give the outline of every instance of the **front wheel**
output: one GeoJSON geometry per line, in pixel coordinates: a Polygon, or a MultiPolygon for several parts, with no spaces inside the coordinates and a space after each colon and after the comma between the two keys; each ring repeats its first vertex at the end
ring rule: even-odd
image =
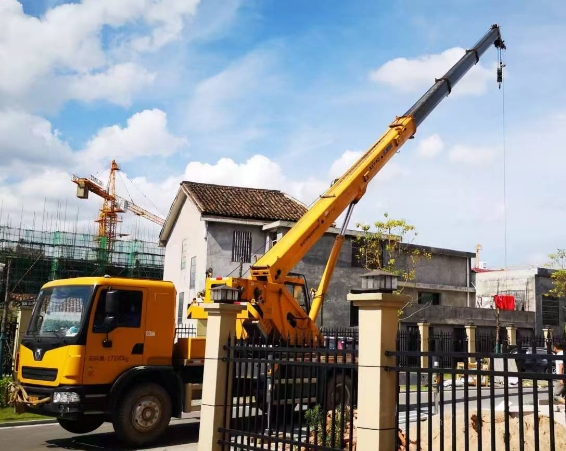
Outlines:
{"type": "Polygon", "coordinates": [[[156,440],[163,434],[171,419],[172,408],[170,396],[162,386],[154,383],[145,383],[134,387],[120,400],[118,406],[113,423],[115,432],[122,441],[133,446],[144,446],[156,440]]]}
{"type": "Polygon", "coordinates": [[[60,426],[67,431],[76,434],[84,434],[92,432],[99,428],[103,424],[104,420],[102,418],[90,417],[83,417],[78,420],[63,419],[59,418],[57,420],[60,426]]]}

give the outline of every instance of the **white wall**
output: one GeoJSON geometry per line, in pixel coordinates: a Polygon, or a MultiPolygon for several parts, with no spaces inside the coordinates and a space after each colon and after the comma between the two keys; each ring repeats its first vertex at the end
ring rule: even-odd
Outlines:
{"type": "Polygon", "coordinates": [[[183,306],[183,324],[191,323],[186,318],[186,308],[198,291],[204,289],[206,265],[206,235],[205,222],[201,220],[201,215],[193,202],[187,199],[184,204],[166,245],[164,265],[164,280],[173,281],[177,291],[177,312],[180,293],[184,293],[183,306]],[[190,270],[192,257],[196,257],[195,287],[190,289],[190,270]],[[186,240],[186,264],[182,270],[181,266],[183,240],[186,240]]]}

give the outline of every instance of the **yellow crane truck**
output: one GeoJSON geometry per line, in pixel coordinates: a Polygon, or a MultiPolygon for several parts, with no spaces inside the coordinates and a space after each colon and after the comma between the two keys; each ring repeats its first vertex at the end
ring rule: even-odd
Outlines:
{"type": "MultiPolygon", "coordinates": [[[[204,337],[175,339],[176,290],[171,282],[108,277],[87,277],[51,281],[43,286],[38,296],[30,324],[19,349],[16,366],[17,384],[13,387],[20,403],[26,410],[56,417],[63,428],[74,433],[92,432],[106,421],[111,422],[120,438],[133,446],[142,446],[154,440],[164,432],[171,418],[193,410],[192,400],[202,381],[204,362],[204,337]]],[[[396,117],[378,141],[322,195],[290,231],[252,266],[248,278],[207,278],[204,302],[240,302],[244,310],[237,320],[237,335],[241,338],[253,333],[267,339],[293,337],[299,340],[305,336],[318,337],[320,333],[315,323],[339,254],[353,207],[363,196],[370,181],[407,140],[413,137],[419,125],[454,87],[464,74],[478,62],[482,54],[493,44],[500,51],[505,48],[498,25],[493,25],[481,39],[401,117],[396,117]],[[345,210],[345,221],[332,249],[318,288],[311,301],[304,278],[290,272],[345,210]],[[215,290],[219,284],[229,289],[215,290]]],[[[192,318],[206,321],[206,313],[197,303],[187,311],[192,318]]],[[[496,79],[501,82],[503,64],[500,56],[496,79]]]]}

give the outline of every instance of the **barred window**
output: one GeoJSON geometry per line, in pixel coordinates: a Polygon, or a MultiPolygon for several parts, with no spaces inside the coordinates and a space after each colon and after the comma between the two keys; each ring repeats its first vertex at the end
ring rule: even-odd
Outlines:
{"type": "Polygon", "coordinates": [[[559,299],[555,297],[549,296],[542,296],[542,320],[543,326],[559,326],[559,316],[560,311],[559,304],[559,299]]]}
{"type": "Polygon", "coordinates": [[[195,288],[196,268],[196,256],[191,257],[190,270],[190,279],[189,286],[190,290],[195,288]]]}
{"type": "Polygon", "coordinates": [[[354,238],[352,238],[351,266],[355,268],[361,268],[365,267],[366,262],[366,258],[363,256],[361,254],[362,243],[354,238]]]}
{"type": "Polygon", "coordinates": [[[232,254],[232,262],[238,262],[249,263],[251,262],[252,242],[252,236],[251,232],[245,231],[234,231],[233,235],[232,254]]]}
{"type": "Polygon", "coordinates": [[[187,252],[188,246],[187,239],[183,239],[182,243],[181,262],[181,270],[185,269],[186,268],[187,252]]]}
{"type": "Polygon", "coordinates": [[[179,325],[183,323],[184,302],[184,293],[180,292],[178,296],[178,303],[177,320],[177,324],[179,325]]]}

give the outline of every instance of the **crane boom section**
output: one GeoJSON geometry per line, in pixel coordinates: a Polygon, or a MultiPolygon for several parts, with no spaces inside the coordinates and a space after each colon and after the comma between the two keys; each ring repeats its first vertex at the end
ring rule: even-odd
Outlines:
{"type": "Polygon", "coordinates": [[[285,277],[288,273],[320,238],[350,203],[355,202],[362,197],[370,180],[374,177],[396,152],[401,145],[415,133],[416,129],[412,118],[402,118],[391,125],[389,130],[359,159],[357,163],[330,187],[301,219],[261,258],[254,265],[251,269],[252,277],[267,276],[269,281],[275,282],[285,277]]]}
{"type": "Polygon", "coordinates": [[[250,268],[251,279],[280,282],[307,253],[333,223],[351,203],[359,201],[366,191],[367,185],[406,141],[414,135],[418,126],[451,91],[460,79],[478,62],[481,55],[492,45],[505,49],[498,25],[493,25],[487,33],[441,78],[436,80],[434,85],[402,116],[397,118],[377,142],[341,177],[320,197],[303,217],[265,254],[250,268]]]}

